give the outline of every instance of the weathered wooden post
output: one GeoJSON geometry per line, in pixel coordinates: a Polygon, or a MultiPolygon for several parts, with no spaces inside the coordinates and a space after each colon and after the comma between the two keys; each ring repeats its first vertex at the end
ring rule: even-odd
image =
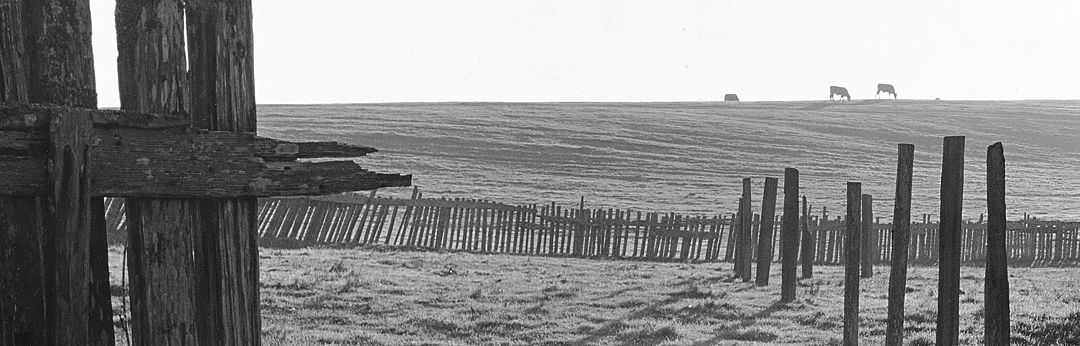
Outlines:
{"type": "Polygon", "coordinates": [[[757,260],[756,285],[761,286],[768,286],[770,268],[773,256],[773,232],[774,220],[778,182],[778,178],[768,177],[765,180],[765,184],[762,203],[762,213],[758,239],[757,240],[757,260]]]}
{"type": "Polygon", "coordinates": [[[910,237],[911,197],[913,166],[914,145],[908,144],[898,144],[898,160],[893,222],[891,269],[889,287],[886,338],[886,345],[902,345],[904,333],[904,306],[906,290],[906,274],[910,237]]]}
{"type": "MultiPolygon", "coordinates": [[[[87,172],[91,123],[78,113],[52,117],[44,126],[48,128],[46,152],[49,158],[46,168],[48,192],[39,196],[44,198],[4,196],[2,202],[0,239],[14,242],[0,242],[0,259],[6,262],[0,267],[4,290],[0,294],[0,344],[12,340],[16,344],[77,344],[100,345],[113,343],[112,316],[109,288],[103,200],[89,196],[90,185],[87,172]]],[[[93,108],[97,105],[91,41],[91,26],[88,0],[68,1],[21,1],[0,2],[0,102],[32,102],[93,108]]]]}
{"type": "MultiPolygon", "coordinates": [[[[255,197],[200,201],[199,216],[202,230],[195,247],[196,279],[196,314],[202,318],[197,326],[201,338],[233,345],[260,345],[261,319],[259,305],[258,245],[254,230],[257,226],[255,197]]],[[[186,5],[188,50],[193,126],[210,130],[255,133],[256,127],[251,0],[187,0],[186,5]]]]}
{"type": "Polygon", "coordinates": [[[799,214],[799,171],[794,168],[785,168],[785,184],[784,188],[785,198],[781,232],[782,264],[781,303],[792,302],[796,295],[797,280],[796,275],[798,258],[799,234],[798,224],[799,214]]]}
{"type": "Polygon", "coordinates": [[[873,273],[873,265],[876,260],[874,257],[874,250],[877,246],[877,241],[876,232],[874,229],[872,205],[873,203],[873,197],[869,194],[862,194],[862,215],[861,219],[863,232],[861,245],[861,277],[866,278],[872,277],[873,273]]]}
{"type": "Polygon", "coordinates": [[[816,247],[814,234],[810,231],[809,224],[810,220],[809,209],[806,197],[802,196],[802,216],[800,222],[802,237],[800,260],[802,264],[802,278],[813,278],[813,264],[816,255],[815,253],[816,247]]]}
{"type": "Polygon", "coordinates": [[[744,178],[742,182],[743,184],[743,194],[740,221],[741,230],[737,238],[736,255],[737,259],[736,268],[736,274],[745,282],[751,281],[752,241],[752,226],[753,214],[751,206],[751,182],[750,178],[744,178]]]}
{"type": "Polygon", "coordinates": [[[846,218],[845,247],[846,253],[844,291],[844,316],[843,345],[858,345],[860,282],[860,251],[861,233],[860,229],[861,211],[861,183],[855,182],[847,182],[847,213],[846,218]]]}
{"type": "Polygon", "coordinates": [[[1007,266],[1008,255],[1006,245],[1005,165],[1002,143],[998,142],[990,146],[987,151],[987,209],[988,213],[986,235],[987,240],[986,257],[986,271],[984,285],[984,344],[989,345],[1010,345],[1010,325],[1009,290],[1007,266]]]}
{"type": "Polygon", "coordinates": [[[959,316],[960,264],[962,221],[964,158],[965,136],[951,136],[944,139],[940,197],[939,252],[939,279],[937,331],[937,345],[959,345],[959,316]]]}
{"type": "MultiPolygon", "coordinates": [[[[43,254],[41,233],[44,228],[42,197],[0,196],[0,345],[15,345],[19,342],[31,344],[45,344],[45,310],[43,254]]],[[[0,102],[11,102],[24,103],[29,102],[28,67],[27,55],[24,43],[23,0],[0,2],[0,102]]]]}
{"type": "MultiPolygon", "coordinates": [[[[194,326],[198,325],[195,307],[193,281],[196,266],[191,255],[194,250],[195,238],[199,231],[196,200],[178,199],[131,198],[126,200],[128,227],[128,254],[133,343],[141,345],[150,345],[174,343],[197,344],[198,340],[194,326]]],[[[116,4],[116,22],[121,108],[125,110],[187,116],[190,109],[184,39],[184,13],[180,1],[148,1],[118,0],[116,4]]]]}

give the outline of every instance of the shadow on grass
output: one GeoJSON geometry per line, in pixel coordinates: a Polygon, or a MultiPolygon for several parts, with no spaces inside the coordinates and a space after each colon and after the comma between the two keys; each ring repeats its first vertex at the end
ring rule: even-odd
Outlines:
{"type": "MultiPolygon", "coordinates": [[[[652,304],[628,314],[622,318],[608,322],[588,335],[570,343],[576,345],[581,345],[594,343],[602,339],[612,337],[618,341],[617,345],[650,345],[681,337],[675,327],[668,325],[664,326],[654,325],[642,329],[631,326],[628,322],[633,320],[650,319],[665,321],[675,320],[686,321],[698,321],[706,319],[727,320],[738,320],[737,325],[725,327],[715,338],[694,345],[711,345],[724,340],[736,340],[770,342],[778,338],[775,334],[759,330],[745,331],[741,329],[755,324],[757,319],[767,317],[777,311],[791,309],[791,305],[775,303],[760,312],[750,315],[744,313],[735,305],[710,301],[703,304],[691,305],[673,310],[663,308],[686,299],[721,299],[727,296],[728,292],[715,293],[710,290],[703,289],[698,284],[702,281],[688,280],[679,283],[675,286],[685,286],[684,290],[668,293],[668,298],[652,304]],[[626,331],[640,329],[630,332],[626,331]]],[[[718,281],[724,278],[713,278],[706,281],[718,281]]],[[[740,287],[736,290],[744,290],[753,288],[740,287]]]]}
{"type": "Polygon", "coordinates": [[[754,325],[758,319],[769,317],[774,313],[778,311],[792,309],[793,305],[786,303],[775,302],[767,308],[744,319],[734,325],[729,325],[720,330],[714,338],[692,344],[698,346],[713,345],[723,341],[733,340],[744,341],[767,342],[775,341],[778,337],[776,334],[770,332],[758,330],[742,330],[754,325]]]}

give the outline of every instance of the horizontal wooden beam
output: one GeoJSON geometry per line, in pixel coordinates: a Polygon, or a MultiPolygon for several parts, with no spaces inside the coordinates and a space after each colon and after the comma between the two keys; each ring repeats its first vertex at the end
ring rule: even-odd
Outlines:
{"type": "Polygon", "coordinates": [[[0,130],[14,130],[47,129],[51,118],[61,114],[72,116],[91,117],[95,128],[114,128],[118,127],[127,128],[158,129],[163,128],[189,128],[191,122],[188,117],[134,112],[118,110],[103,110],[41,104],[13,103],[0,103],[0,130]]]}
{"type": "Polygon", "coordinates": [[[411,185],[411,175],[381,174],[365,170],[352,161],[302,162],[296,159],[360,157],[375,152],[374,148],[330,142],[292,142],[262,137],[249,133],[195,130],[185,124],[188,119],[143,113],[23,104],[0,104],[0,195],[44,195],[47,176],[45,159],[49,145],[48,120],[55,116],[93,118],[89,169],[92,194],[96,196],[131,197],[175,197],[208,198],[317,195],[411,185]]]}

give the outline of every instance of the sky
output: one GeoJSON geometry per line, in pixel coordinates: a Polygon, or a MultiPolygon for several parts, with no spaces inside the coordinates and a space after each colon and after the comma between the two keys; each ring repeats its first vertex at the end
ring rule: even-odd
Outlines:
{"type": "MultiPolygon", "coordinates": [[[[588,0],[502,1],[381,1],[325,0],[315,1],[253,0],[256,98],[260,104],[480,101],[532,102],[561,101],[722,101],[724,93],[737,93],[743,101],[827,100],[829,85],[846,86],[854,99],[873,98],[878,83],[893,83],[900,98],[961,100],[1080,99],[1080,2],[1076,1],[771,1],[610,1],[588,0]]],[[[91,0],[99,103],[103,107],[119,106],[113,0],[91,0]]]]}

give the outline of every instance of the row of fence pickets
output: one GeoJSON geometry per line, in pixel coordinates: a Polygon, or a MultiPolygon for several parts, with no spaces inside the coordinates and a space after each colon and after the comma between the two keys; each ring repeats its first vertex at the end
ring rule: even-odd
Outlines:
{"type": "MultiPolygon", "coordinates": [[[[672,213],[649,213],[609,209],[565,208],[555,205],[514,206],[479,200],[453,199],[400,199],[359,196],[329,196],[312,198],[269,198],[259,200],[259,235],[262,240],[289,240],[307,243],[370,244],[495,253],[688,261],[729,261],[733,260],[736,233],[731,231],[736,216],[685,216],[672,213]]],[[[1010,221],[1006,242],[1011,265],[1049,266],[1080,266],[1080,222],[1010,221]]],[[[801,219],[802,231],[813,234],[813,260],[815,264],[844,264],[844,222],[811,217],[801,219]]],[[[908,256],[912,264],[932,264],[937,262],[938,244],[937,223],[912,224],[908,256]]],[[[969,265],[985,263],[985,224],[969,223],[963,227],[961,260],[969,265]]],[[[867,251],[875,263],[888,264],[892,251],[891,224],[876,224],[869,236],[875,240],[867,251]]],[[[122,199],[108,199],[106,205],[109,234],[122,234],[125,224],[122,199]]],[[[760,221],[754,215],[752,256],[755,262],[760,221]]],[[[779,236],[772,236],[775,260],[780,261],[779,236]]],[[[774,222],[774,235],[779,231],[780,222],[774,222]]]]}

